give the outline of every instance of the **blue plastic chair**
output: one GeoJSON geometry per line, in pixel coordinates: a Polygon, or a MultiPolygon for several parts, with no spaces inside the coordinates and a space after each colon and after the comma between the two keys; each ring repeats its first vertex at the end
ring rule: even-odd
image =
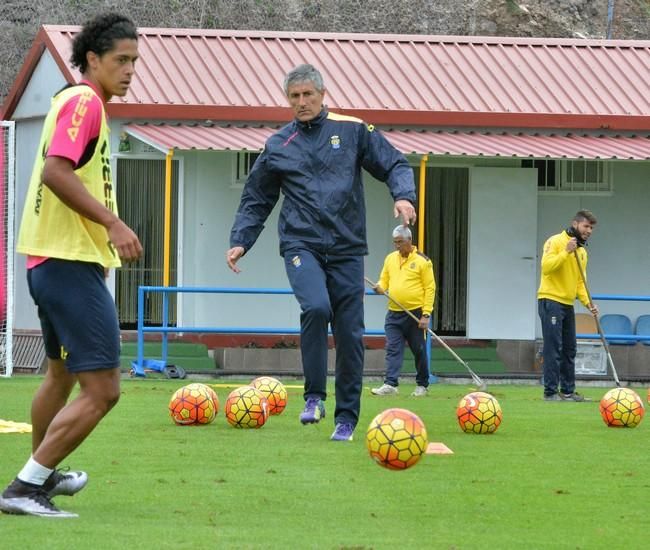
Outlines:
{"type": "Polygon", "coordinates": [[[623,340],[611,339],[608,335],[610,334],[627,335],[633,336],[634,334],[631,320],[626,315],[620,314],[605,314],[600,319],[600,323],[603,331],[609,344],[620,345],[635,345],[637,340],[623,340]]]}
{"type": "MultiPolygon", "coordinates": [[[[645,314],[638,317],[635,327],[635,334],[641,336],[650,336],[650,315],[645,314]]],[[[650,340],[642,340],[642,343],[647,346],[650,346],[650,340]]]]}

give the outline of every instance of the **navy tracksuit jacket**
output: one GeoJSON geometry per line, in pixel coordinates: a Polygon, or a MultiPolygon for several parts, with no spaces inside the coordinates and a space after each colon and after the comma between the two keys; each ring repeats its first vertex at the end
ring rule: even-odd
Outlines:
{"type": "Polygon", "coordinates": [[[280,249],[291,285],[301,306],[301,344],[306,396],[326,397],[327,354],[327,325],[331,323],[336,345],[336,421],[356,423],[358,419],[363,365],[363,257],[367,252],[365,203],[361,170],[365,169],[376,179],[386,182],[393,200],[405,199],[415,204],[413,172],[406,159],[378,131],[356,118],[330,113],[324,109],[316,118],[308,122],[292,121],[268,139],[264,150],[250,172],[230,235],[230,247],[241,246],[247,251],[254,245],[281,193],[284,197],[278,223],[280,249]]]}

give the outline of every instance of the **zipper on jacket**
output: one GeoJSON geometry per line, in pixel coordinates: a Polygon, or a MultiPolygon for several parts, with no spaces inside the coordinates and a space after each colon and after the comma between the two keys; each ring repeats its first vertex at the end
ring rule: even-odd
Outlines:
{"type": "MultiPolygon", "coordinates": [[[[318,193],[319,199],[318,218],[318,222],[321,229],[321,234],[323,249],[325,253],[330,249],[331,245],[328,238],[328,234],[322,217],[322,204],[320,200],[322,197],[322,190],[320,187],[320,183],[322,178],[318,177],[314,160],[317,158],[316,151],[316,137],[309,131],[316,127],[311,124],[311,120],[304,123],[306,132],[306,141],[309,147],[310,162],[312,169],[312,174],[315,181],[319,182],[318,193]]],[[[321,126],[318,138],[323,130],[321,126]]]]}

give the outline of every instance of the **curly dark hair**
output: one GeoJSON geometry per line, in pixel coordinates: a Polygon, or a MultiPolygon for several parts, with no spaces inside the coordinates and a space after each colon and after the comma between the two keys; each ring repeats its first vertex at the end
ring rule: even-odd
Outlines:
{"type": "Polygon", "coordinates": [[[86,53],[91,51],[100,56],[114,48],[114,41],[122,39],[138,39],[136,26],[128,17],[115,13],[106,13],[95,17],[84,24],[80,33],[75,36],[72,47],[72,54],[70,60],[73,66],[78,67],[81,73],[85,72],[87,68],[86,53]]]}

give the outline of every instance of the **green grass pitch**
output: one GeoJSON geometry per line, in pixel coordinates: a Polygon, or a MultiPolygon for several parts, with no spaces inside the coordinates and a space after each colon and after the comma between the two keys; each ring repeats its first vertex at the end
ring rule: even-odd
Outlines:
{"type": "MultiPolygon", "coordinates": [[[[28,549],[165,549],[226,548],[485,549],[642,548],[648,541],[647,503],[650,486],[648,471],[650,420],[646,419],[635,429],[607,429],[598,412],[598,401],[609,388],[581,388],[593,403],[543,402],[541,386],[489,385],[502,406],[503,422],[494,435],[471,435],[460,432],[454,410],[461,397],[473,388],[460,385],[433,385],[427,398],[410,398],[413,385],[403,384],[399,396],[384,398],[370,396],[368,381],[364,385],[361,419],[352,443],[329,442],[333,424],[333,398],[327,401],[327,416],[319,425],[303,426],[297,420],[302,407],[301,389],[291,387],[287,409],[258,430],[236,430],[226,422],[222,408],[230,388],[215,387],[221,405],[215,422],[206,426],[175,427],[168,414],[167,405],[171,394],[187,380],[123,380],[121,402],[64,465],[89,472],[89,485],[75,497],[56,497],[59,507],[79,513],[79,519],[66,520],[0,515],[0,547],[28,549]],[[389,407],[407,408],[419,415],[426,425],[430,442],[444,442],[455,454],[425,456],[414,468],[399,472],[385,470],[372,462],[365,448],[365,429],[376,414],[389,407]]],[[[41,378],[23,376],[0,380],[0,419],[28,422],[31,397],[41,378]]],[[[29,455],[29,434],[0,434],[0,485],[7,485],[29,455]]],[[[300,385],[301,381],[283,380],[288,385],[300,385]]],[[[646,389],[635,388],[645,401],[646,389]]]]}

